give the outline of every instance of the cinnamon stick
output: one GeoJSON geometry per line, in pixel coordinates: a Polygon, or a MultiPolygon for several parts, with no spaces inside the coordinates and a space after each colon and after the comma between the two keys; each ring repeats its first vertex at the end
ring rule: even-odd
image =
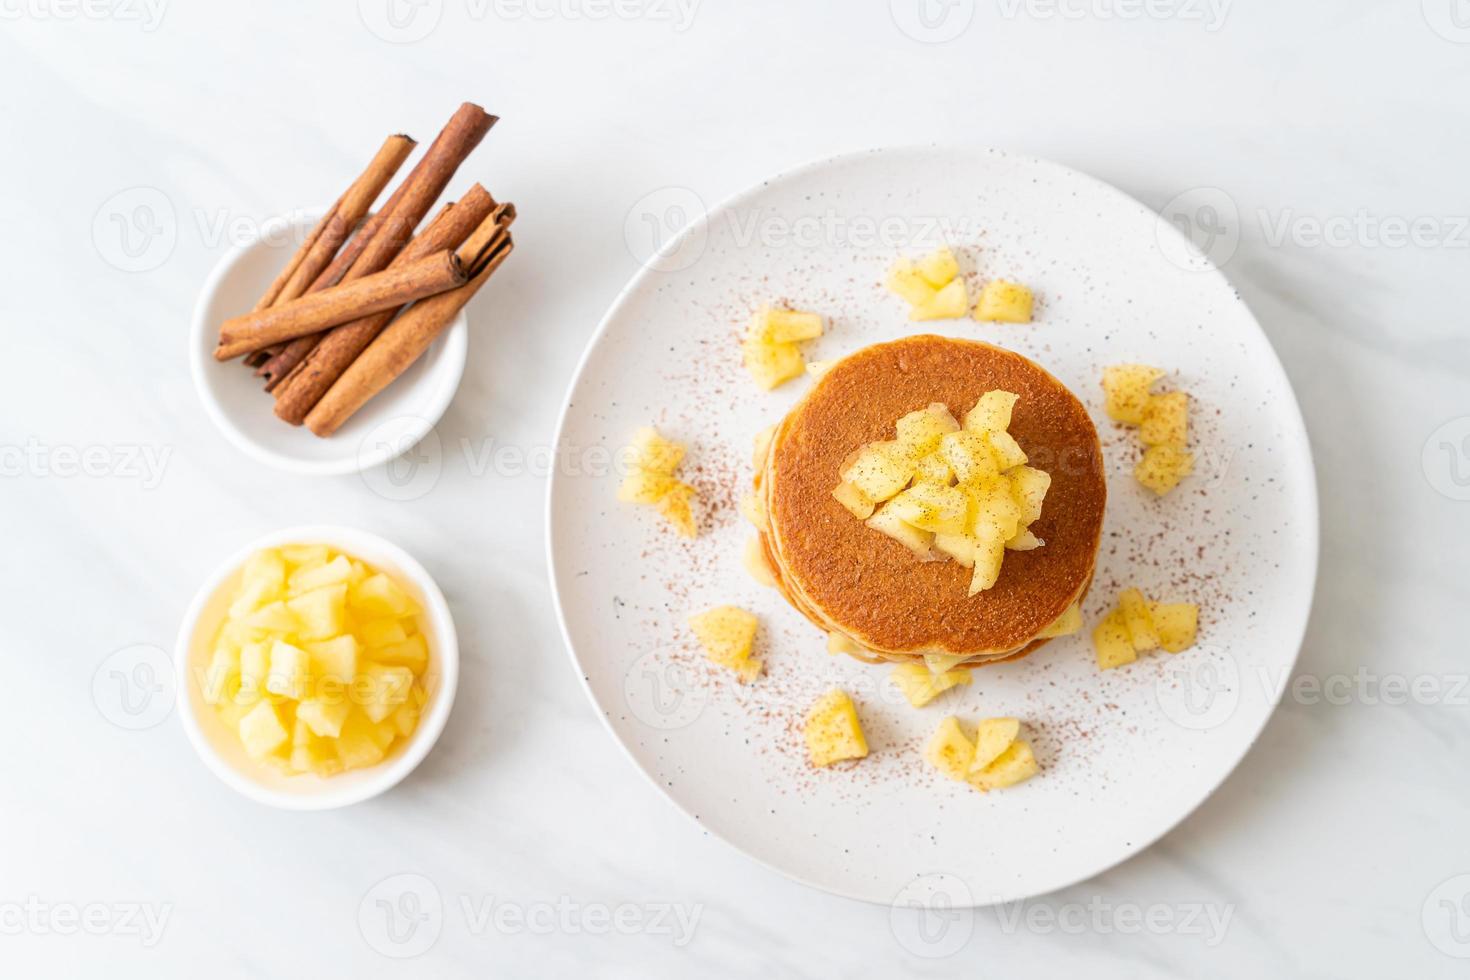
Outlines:
{"type": "MultiPolygon", "coordinates": [[[[312,284],[313,291],[384,269],[397,256],[456,170],[498,119],[475,104],[465,103],[460,106],[414,168],[387,201],[312,284]]],[[[307,357],[313,353],[322,336],[299,338],[257,373],[267,377],[267,391],[284,390],[307,357]]]]}
{"type": "Polygon", "coordinates": [[[313,333],[338,324],[353,322],[369,314],[397,308],[408,302],[462,285],[468,277],[463,265],[453,253],[446,249],[420,260],[364,277],[261,311],[233,318],[223,323],[220,343],[215,352],[216,360],[226,360],[287,340],[313,333]]]}
{"type": "Polygon", "coordinates": [[[381,332],[347,368],[305,417],[305,425],[320,438],[335,433],[352,415],[411,366],[445,330],[455,317],[506,259],[514,247],[509,227],[515,216],[513,205],[506,205],[482,225],[457,253],[473,276],[466,285],[415,303],[381,332]]]}
{"type": "Polygon", "coordinates": [[[406,135],[398,134],[388,138],[374,156],[367,167],[313,227],[301,245],[255,306],[255,312],[299,297],[332,260],[347,237],[367,213],[373,202],[410,153],[416,142],[406,135]]]}
{"type": "MultiPolygon", "coordinates": [[[[276,415],[291,424],[300,425],[315,404],[350,365],[392,319],[392,311],[333,328],[276,390],[276,415]]],[[[438,228],[440,218],[411,244],[401,260],[422,248],[457,247],[482,226],[496,206],[494,200],[478,184],[445,214],[443,226],[438,228]]]]}

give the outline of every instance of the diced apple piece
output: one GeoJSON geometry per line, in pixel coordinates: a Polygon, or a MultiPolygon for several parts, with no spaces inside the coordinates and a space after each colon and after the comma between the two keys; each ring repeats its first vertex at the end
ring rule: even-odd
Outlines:
{"type": "Polygon", "coordinates": [[[998,468],[1002,472],[1027,464],[1028,458],[1015,439],[1007,432],[990,431],[985,433],[985,437],[989,443],[998,468]]]}
{"type": "Polygon", "coordinates": [[[689,617],[689,624],[707,657],[715,663],[740,673],[750,658],[759,621],[751,612],[729,605],[713,608],[689,617]]]}
{"type": "Polygon", "coordinates": [[[303,566],[325,564],[331,559],[331,550],[326,544],[296,544],[282,546],[278,550],[285,562],[298,568],[303,566]]]}
{"type": "Polygon", "coordinates": [[[997,536],[976,536],[975,562],[968,594],[973,596],[994,586],[1000,574],[1005,552],[1005,538],[997,536]]]}
{"type": "Polygon", "coordinates": [[[385,754],[384,747],[378,743],[376,727],[365,715],[357,711],[352,711],[344,723],[336,744],[337,754],[344,768],[349,770],[375,765],[383,759],[385,754]]]}
{"type": "Polygon", "coordinates": [[[1102,382],[1105,395],[1105,412],[1113,419],[1126,424],[1137,425],[1142,423],[1152,384],[1164,376],[1165,371],[1150,366],[1135,364],[1122,364],[1105,367],[1102,382]]]}
{"type": "Polygon", "coordinates": [[[1019,735],[1020,724],[1018,719],[1011,717],[1000,717],[981,720],[977,725],[973,756],[968,772],[978,772],[988,767],[1012,745],[1019,735]]]}
{"type": "Polygon", "coordinates": [[[870,528],[892,538],[911,550],[920,559],[928,559],[934,536],[932,532],[922,530],[906,523],[902,518],[885,507],[868,518],[865,523],[870,528]]]}
{"type": "Polygon", "coordinates": [[[1134,650],[1138,652],[1146,652],[1159,648],[1160,639],[1152,618],[1149,607],[1140,590],[1133,588],[1123,591],[1119,596],[1119,606],[1134,650]]]}
{"type": "Polygon", "coordinates": [[[943,319],[952,319],[964,317],[968,310],[968,300],[964,280],[954,279],[934,294],[930,299],[912,308],[908,318],[912,321],[929,321],[943,319]]]}
{"type": "Polygon", "coordinates": [[[771,425],[759,431],[753,439],[752,452],[753,467],[758,471],[764,467],[777,426],[771,425]]]}
{"type": "Polygon", "coordinates": [[[932,674],[937,675],[943,674],[955,669],[968,660],[970,655],[964,654],[948,654],[927,653],[922,656],[926,667],[932,674]]]}
{"type": "Polygon", "coordinates": [[[240,656],[240,687],[236,699],[244,704],[253,704],[267,693],[265,685],[269,670],[270,648],[266,642],[248,643],[242,648],[240,656]]]}
{"type": "Polygon", "coordinates": [[[238,733],[246,753],[252,758],[259,761],[286,744],[290,735],[276,707],[268,701],[261,701],[239,720],[238,733]]]}
{"type": "Polygon", "coordinates": [[[1080,631],[1083,625],[1083,620],[1079,604],[1075,602],[1064,611],[1060,617],[1037,634],[1037,638],[1053,638],[1072,634],[1080,631]]]}
{"type": "Polygon", "coordinates": [[[352,706],[344,696],[337,698],[307,698],[298,704],[296,715],[298,721],[305,723],[315,735],[334,738],[339,736],[352,706]]]}
{"type": "Polygon", "coordinates": [[[1028,529],[1022,528],[1004,543],[1006,550],[1015,551],[1028,551],[1043,547],[1045,542],[1040,539],[1028,529]]]}
{"type": "Polygon", "coordinates": [[[1161,647],[1169,653],[1178,653],[1194,645],[1197,633],[1198,605],[1180,603],[1178,604],[1156,604],[1151,607],[1152,618],[1157,631],[1161,647]]]}
{"type": "Polygon", "coordinates": [[[201,694],[207,704],[217,706],[233,696],[237,692],[240,685],[240,650],[231,646],[220,646],[215,649],[205,670],[201,685],[201,694]]]}
{"type": "Polygon", "coordinates": [[[372,652],[372,657],[377,662],[385,664],[406,666],[416,675],[422,674],[427,667],[429,656],[426,640],[422,634],[414,634],[404,642],[376,648],[372,652]]]}
{"type": "Polygon", "coordinates": [[[846,635],[836,632],[828,632],[826,647],[829,655],[842,654],[857,657],[865,656],[867,651],[846,635]]]}
{"type": "Polygon", "coordinates": [[[746,571],[755,581],[764,586],[773,587],[778,583],[768,561],[763,547],[759,538],[747,538],[742,555],[742,563],[746,571]]]}
{"type": "Polygon", "coordinates": [[[909,484],[917,464],[917,458],[910,448],[896,441],[870,443],[859,451],[856,458],[843,474],[844,480],[854,486],[873,501],[880,502],[891,498],[909,484]]]}
{"type": "Polygon", "coordinates": [[[948,487],[955,479],[954,472],[947,461],[939,452],[935,451],[930,453],[919,460],[913,478],[913,483],[932,483],[948,487]]]}
{"type": "Polygon", "coordinates": [[[246,627],[257,630],[280,633],[290,633],[299,629],[301,625],[298,619],[287,606],[286,602],[278,600],[265,605],[244,617],[242,622],[246,627]]]}
{"type": "Polygon", "coordinates": [[[1137,655],[1121,610],[1113,609],[1094,628],[1092,637],[1099,669],[1106,670],[1135,662],[1137,655]]]}
{"type": "MultiPolygon", "coordinates": [[[[358,642],[352,634],[342,634],[329,640],[305,644],[306,651],[310,656],[311,669],[319,677],[330,678],[343,684],[350,683],[356,674],[358,665],[358,642]]],[[[392,623],[400,635],[404,632],[396,623],[392,623]]]]}
{"type": "Polygon", "coordinates": [[[752,494],[743,496],[739,504],[739,510],[742,516],[755,527],[763,531],[768,529],[768,521],[763,498],[752,494]]]}
{"type": "MultiPolygon", "coordinates": [[[[346,631],[346,607],[348,587],[344,582],[300,595],[288,600],[285,605],[300,622],[299,635],[304,640],[319,640],[331,638],[346,631]]],[[[371,579],[363,583],[363,588],[371,583],[371,579]]]]}
{"type": "Polygon", "coordinates": [[[758,385],[766,390],[771,390],[788,380],[803,374],[805,369],[804,357],[796,343],[763,343],[748,340],[742,344],[743,357],[745,366],[758,385]]]}
{"type": "Polygon", "coordinates": [[[1182,448],[1187,441],[1188,425],[1189,397],[1185,392],[1175,391],[1164,394],[1150,396],[1144,406],[1139,434],[1141,440],[1146,446],[1167,445],[1182,448]]]}
{"type": "Polygon", "coordinates": [[[919,261],[916,265],[916,270],[921,278],[933,288],[939,289],[950,283],[959,273],[958,262],[948,246],[943,246],[919,261]]]}
{"type": "Polygon", "coordinates": [[[1182,479],[1193,471],[1193,455],[1174,446],[1159,445],[1148,448],[1134,470],[1134,475],[1140,484],[1161,496],[1175,488],[1182,479]]]}
{"type": "Polygon", "coordinates": [[[958,431],[960,426],[946,406],[936,402],[923,409],[909,413],[898,420],[896,427],[897,441],[912,448],[916,456],[924,456],[935,451],[946,433],[958,431]]]}
{"type": "Polygon", "coordinates": [[[921,707],[931,702],[940,694],[952,687],[971,684],[971,671],[958,669],[934,676],[923,664],[906,663],[895,667],[890,676],[912,706],[921,707]]]}
{"type": "Polygon", "coordinates": [[[920,483],[902,491],[885,505],[884,512],[891,512],[906,523],[921,530],[950,535],[963,534],[966,530],[969,502],[965,494],[957,488],[930,483],[920,483]]]}
{"type": "Polygon", "coordinates": [[[965,568],[973,568],[975,559],[976,547],[975,540],[967,534],[936,534],[933,543],[933,549],[947,556],[965,568]]]}
{"type": "Polygon", "coordinates": [[[1039,766],[1030,745],[1024,740],[1017,739],[998,757],[985,768],[969,775],[969,784],[982,791],[1006,788],[1027,780],[1039,772],[1039,766]]]}
{"type": "Polygon", "coordinates": [[[286,563],[278,551],[268,549],[253,554],[246,562],[241,574],[241,586],[229,609],[229,616],[236,619],[244,617],[253,611],[283,598],[286,575],[286,563]]]}
{"type": "Polygon", "coordinates": [[[305,650],[277,639],[271,648],[269,666],[264,688],[270,693],[297,701],[306,696],[310,683],[310,657],[305,650]]]}
{"type": "Polygon", "coordinates": [[[617,495],[618,501],[630,503],[656,504],[674,488],[678,482],[675,478],[666,474],[639,469],[633,469],[626,474],[621,482],[617,495]]]}
{"type": "Polygon", "coordinates": [[[890,270],[887,281],[887,288],[902,298],[912,306],[919,306],[931,300],[937,289],[925,280],[910,259],[899,259],[890,270]]]}
{"type": "Polygon", "coordinates": [[[992,390],[984,393],[973,408],[965,415],[963,427],[967,430],[977,432],[1006,432],[1010,425],[1014,406],[1019,399],[1019,395],[1005,390],[992,390]]]}
{"type": "Polygon", "coordinates": [[[375,648],[404,642],[409,637],[401,620],[392,618],[364,621],[357,626],[356,633],[364,645],[370,648],[375,648]]]}
{"type": "Polygon", "coordinates": [[[948,716],[942,720],[926,744],[923,754],[926,761],[945,776],[956,781],[965,781],[975,750],[975,745],[965,733],[956,717],[948,716]]]}
{"type": "Polygon", "coordinates": [[[686,448],[683,444],[664,438],[652,427],[645,426],[637,429],[634,434],[631,447],[632,453],[630,468],[666,475],[672,475],[686,454],[686,448]]]}
{"type": "Polygon", "coordinates": [[[1026,286],[1003,280],[995,280],[987,283],[982,289],[979,300],[975,308],[974,315],[977,320],[984,321],[1018,323],[1030,323],[1033,311],[1033,294],[1026,286]]]}
{"type": "Polygon", "coordinates": [[[369,720],[376,724],[388,717],[399,705],[407,703],[413,683],[413,673],[406,667],[369,663],[359,673],[355,680],[353,689],[355,699],[369,720]]]}
{"type": "Polygon", "coordinates": [[[1011,483],[1007,477],[996,475],[983,477],[972,484],[965,485],[973,501],[969,531],[976,539],[993,537],[998,538],[1002,546],[1015,535],[1021,526],[1021,507],[1014,499],[1011,483]]]}
{"type": "Polygon", "coordinates": [[[410,597],[385,574],[379,573],[368,577],[349,591],[349,603],[354,612],[375,618],[384,617],[404,617],[417,613],[418,607],[410,597]]]}
{"type": "Polygon", "coordinates": [[[966,430],[956,432],[947,434],[941,439],[940,452],[959,482],[968,483],[999,471],[989,443],[983,434],[966,430]]]}
{"type": "Polygon", "coordinates": [[[806,362],[805,369],[809,377],[815,380],[819,380],[838,362],[835,360],[816,360],[806,362]]]}
{"type": "Polygon", "coordinates": [[[845,480],[832,491],[833,497],[847,510],[860,520],[867,520],[873,513],[876,503],[861,490],[851,483],[845,480]]]}
{"type": "Polygon", "coordinates": [[[664,518],[671,522],[680,535],[687,538],[697,537],[697,525],[693,515],[692,505],[695,495],[695,488],[686,483],[678,482],[657,502],[657,509],[664,518]]]}
{"type": "Polygon", "coordinates": [[[810,340],[822,336],[824,329],[823,316],[815,313],[782,309],[767,308],[759,312],[753,320],[747,337],[770,343],[790,343],[810,340]]]}
{"type": "Polygon", "coordinates": [[[1029,525],[1041,517],[1044,500],[1051,483],[1050,473],[1026,466],[1020,466],[1006,474],[1011,483],[1013,497],[1019,508],[1019,519],[1022,525],[1029,525]]]}
{"type": "Polygon", "coordinates": [[[808,712],[804,725],[804,738],[811,763],[815,766],[824,767],[843,760],[864,758],[869,750],[854,705],[850,697],[840,689],[832,689],[820,698],[808,712]]]}
{"type": "Polygon", "coordinates": [[[404,737],[411,735],[416,728],[420,719],[422,710],[417,704],[411,701],[401,705],[389,718],[397,734],[404,737]]]}
{"type": "Polygon", "coordinates": [[[300,570],[292,574],[288,581],[288,589],[293,596],[340,583],[347,583],[352,575],[352,563],[344,556],[339,555],[329,562],[300,570]]]}

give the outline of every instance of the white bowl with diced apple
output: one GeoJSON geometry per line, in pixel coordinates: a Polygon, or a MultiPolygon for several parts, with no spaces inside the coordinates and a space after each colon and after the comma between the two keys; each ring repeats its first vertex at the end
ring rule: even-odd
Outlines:
{"type": "Polygon", "coordinates": [[[368,800],[397,784],[426,757],[446,725],[457,687],[459,660],[456,630],[445,598],[424,567],[398,546],[365,531],[338,526],[302,526],[268,534],[229,556],[196,594],[184,618],[176,645],[175,666],[182,724],[202,760],[223,782],[255,801],[284,809],[320,811],[368,800]],[[277,724],[289,732],[281,743],[277,724]]]}

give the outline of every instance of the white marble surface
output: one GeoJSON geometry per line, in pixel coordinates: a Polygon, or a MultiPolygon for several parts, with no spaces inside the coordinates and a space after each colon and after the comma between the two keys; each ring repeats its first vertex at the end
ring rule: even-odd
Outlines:
{"type": "Polygon", "coordinates": [[[1469,809],[1464,624],[1470,569],[1470,343],[1467,310],[1470,16],[1458,0],[1310,3],[1089,0],[936,0],[925,29],[913,3],[423,1],[390,23],[385,0],[330,4],[19,0],[0,4],[4,146],[1,316],[8,369],[0,397],[6,688],[0,729],[10,745],[0,785],[0,970],[7,976],[766,976],[886,975],[1444,977],[1465,975],[1470,940],[1469,809]],[[888,911],[814,893],[746,860],[663,802],[605,736],[559,644],[544,575],[540,475],[480,465],[486,445],[545,449],[571,368],[602,311],[636,266],[624,228],[646,194],[676,186],[713,202],[777,170],[842,150],[936,140],[986,142],[1090,170],[1161,209],[1181,192],[1198,224],[1225,227],[1217,252],[1275,343],[1302,400],[1323,490],[1323,573],[1296,686],[1252,753],[1212,799],[1156,847],[1098,879],[1018,908],[956,915],[941,941],[924,944],[888,911]],[[198,285],[230,239],[274,212],[327,200],[390,129],[429,136],[463,98],[503,115],[470,171],[521,208],[518,253],[474,308],[469,372],[440,432],[442,473],[428,493],[395,502],[373,480],[287,478],[249,464],[202,417],[186,368],[184,336],[198,285]],[[172,715],[141,731],[114,722],[160,720],[169,696],[127,692],[143,715],[121,714],[112,670],[135,644],[168,650],[191,591],[225,553],[275,526],[327,520],[373,528],[410,549],[437,575],[457,613],[466,657],[458,704],[441,744],[418,773],[387,797],[343,812],[304,816],[267,810],[239,798],[204,771],[172,715]],[[381,933],[380,897],[398,898],[399,874],[424,875],[444,904],[402,945],[381,933]]]}

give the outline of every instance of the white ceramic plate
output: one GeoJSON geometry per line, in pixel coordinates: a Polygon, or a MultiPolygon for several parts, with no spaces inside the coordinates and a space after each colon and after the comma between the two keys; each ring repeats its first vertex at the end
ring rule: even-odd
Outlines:
{"type": "Polygon", "coordinates": [[[222,320],[251,310],[323,212],[321,208],[274,218],[263,224],[259,238],[231,249],[215,266],[200,293],[190,334],[190,361],[196,388],[209,416],[230,441],[256,460],[286,471],[317,475],[338,475],[371,469],[410,450],[439,421],[459,386],[467,356],[467,321],[462,310],[449,329],[394,382],[370,401],[329,438],[318,438],[305,428],[287,424],[274,416],[272,396],[264,392],[262,381],[238,359],[222,363],[212,357],[222,320]]]}
{"type": "Polygon", "coordinates": [[[1275,707],[1299,649],[1314,588],[1318,508],[1310,452],[1294,394],[1267,339],[1224,277],[1157,215],[1113,188],[1054,164],[994,151],[924,148],[849,155],[779,176],[700,217],[632,281],[607,314],[573,382],[559,431],[560,467],[548,490],[549,558],[565,636],[589,693],[616,738],[660,789],[710,831],[785,874],[832,892],[877,902],[982,905],[1044,893],[1093,876],[1147,847],[1201,803],[1239,762],[1275,707]],[[737,337],[754,307],[779,301],[830,315],[829,333],[806,347],[808,359],[823,359],[923,330],[1000,343],[1044,364],[1088,403],[1103,439],[1111,492],[1099,565],[1084,611],[1090,628],[1125,586],[1136,585],[1158,601],[1197,601],[1203,609],[1199,646],[1179,655],[1145,655],[1128,668],[1099,673],[1085,632],[1018,663],[976,670],[974,683],[915,711],[885,681],[888,670],[826,655],[822,634],[741,570],[739,551],[749,533],[735,506],[749,484],[751,439],[803,394],[805,378],[763,394],[740,368],[737,337]],[[1159,500],[1131,478],[1137,436],[1105,419],[1098,380],[1105,364],[1136,360],[1171,368],[1170,383],[1190,393],[1197,474],[1159,500]],[[957,320],[915,326],[881,281],[896,255],[922,255],[945,238],[957,251],[973,289],[992,276],[1024,281],[1038,292],[1036,323],[1016,326],[957,320]],[[920,759],[922,743],[944,715],[1021,717],[1045,771],[1019,788],[984,795],[931,773],[920,759]],[[652,509],[616,504],[617,472],[596,465],[647,423],[692,446],[682,471],[701,491],[703,534],[692,544],[675,537],[652,509]],[[747,689],[702,659],[685,624],[687,614],[727,602],[759,612],[767,674],[747,689]],[[807,706],[834,683],[854,694],[873,753],[862,762],[814,772],[805,761],[799,727],[807,706]]]}

